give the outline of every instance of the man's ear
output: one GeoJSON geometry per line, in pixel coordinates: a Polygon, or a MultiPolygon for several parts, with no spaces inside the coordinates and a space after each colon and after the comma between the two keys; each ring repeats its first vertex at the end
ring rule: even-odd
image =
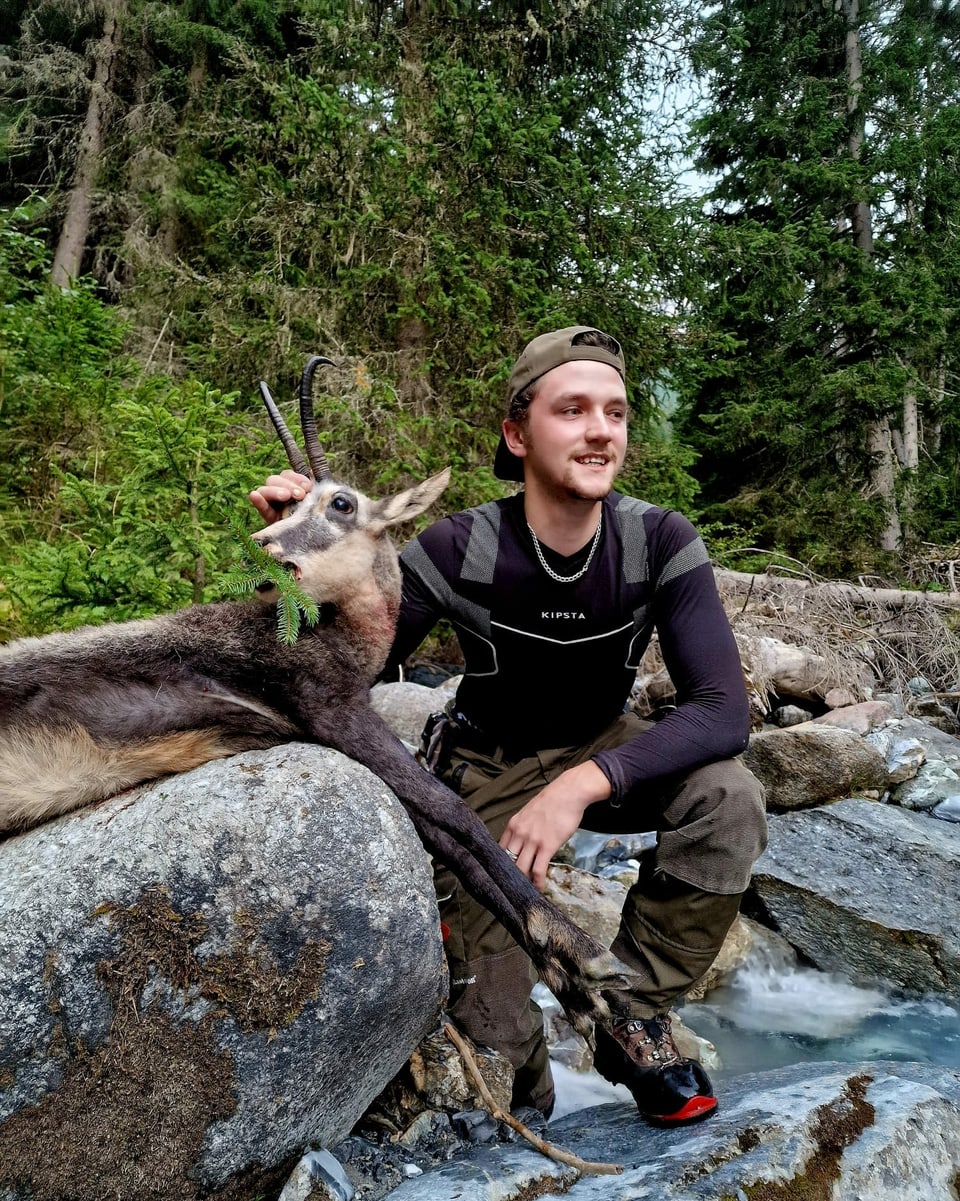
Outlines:
{"type": "Polygon", "coordinates": [[[503,419],[502,428],[503,436],[508,448],[513,455],[522,458],[527,454],[522,424],[510,418],[503,419]]]}

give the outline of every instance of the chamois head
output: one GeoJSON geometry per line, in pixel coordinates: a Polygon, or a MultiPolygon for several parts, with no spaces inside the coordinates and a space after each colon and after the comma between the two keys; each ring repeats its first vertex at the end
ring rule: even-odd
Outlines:
{"type": "MultiPolygon", "coordinates": [[[[294,575],[301,589],[318,602],[341,601],[353,590],[374,584],[380,591],[400,591],[396,553],[386,534],[389,527],[416,517],[438,498],[449,481],[449,468],[419,484],[383,500],[375,501],[334,478],[318,439],[312,399],[312,382],[318,365],[335,365],[327,358],[312,355],[303,370],[300,387],[300,417],[307,458],[303,457],[264,381],[259,384],[261,396],[294,470],[312,478],[315,484],[303,500],[289,503],[280,520],[253,535],[253,539],[294,575]]],[[[273,599],[272,589],[263,599],[273,599]]]]}

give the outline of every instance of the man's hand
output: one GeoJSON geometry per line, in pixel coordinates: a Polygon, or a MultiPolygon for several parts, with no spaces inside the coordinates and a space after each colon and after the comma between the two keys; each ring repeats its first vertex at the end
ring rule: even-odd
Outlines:
{"type": "Polygon", "coordinates": [[[313,481],[308,477],[287,468],[279,475],[272,475],[257,489],[249,493],[249,499],[268,525],[280,519],[283,509],[288,503],[302,499],[312,487],[313,481]]]}
{"type": "Polygon", "coordinates": [[[515,857],[519,869],[530,878],[541,892],[545,888],[547,868],[554,854],[579,827],[584,812],[591,803],[609,798],[612,786],[599,767],[592,760],[565,771],[541,791],[510,819],[500,840],[500,845],[515,857]]]}

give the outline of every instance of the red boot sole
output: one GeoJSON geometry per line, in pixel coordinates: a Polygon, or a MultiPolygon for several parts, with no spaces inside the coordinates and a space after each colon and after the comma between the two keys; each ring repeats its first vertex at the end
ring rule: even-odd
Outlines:
{"type": "Polygon", "coordinates": [[[678,1110],[668,1115],[643,1115],[652,1123],[664,1126],[670,1126],[688,1124],[703,1120],[715,1111],[718,1105],[716,1097],[697,1096],[692,1098],[678,1110]]]}

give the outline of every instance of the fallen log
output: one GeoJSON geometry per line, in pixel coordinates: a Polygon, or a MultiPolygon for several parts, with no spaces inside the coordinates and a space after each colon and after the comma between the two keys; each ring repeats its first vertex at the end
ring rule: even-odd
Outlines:
{"type": "Polygon", "coordinates": [[[876,588],[839,581],[819,582],[767,572],[751,573],[715,568],[715,576],[722,595],[764,598],[774,596],[787,596],[800,599],[806,596],[815,596],[820,599],[844,602],[860,608],[876,607],[897,608],[920,607],[926,604],[941,610],[960,610],[960,592],[916,591],[891,588],[876,588]]]}

